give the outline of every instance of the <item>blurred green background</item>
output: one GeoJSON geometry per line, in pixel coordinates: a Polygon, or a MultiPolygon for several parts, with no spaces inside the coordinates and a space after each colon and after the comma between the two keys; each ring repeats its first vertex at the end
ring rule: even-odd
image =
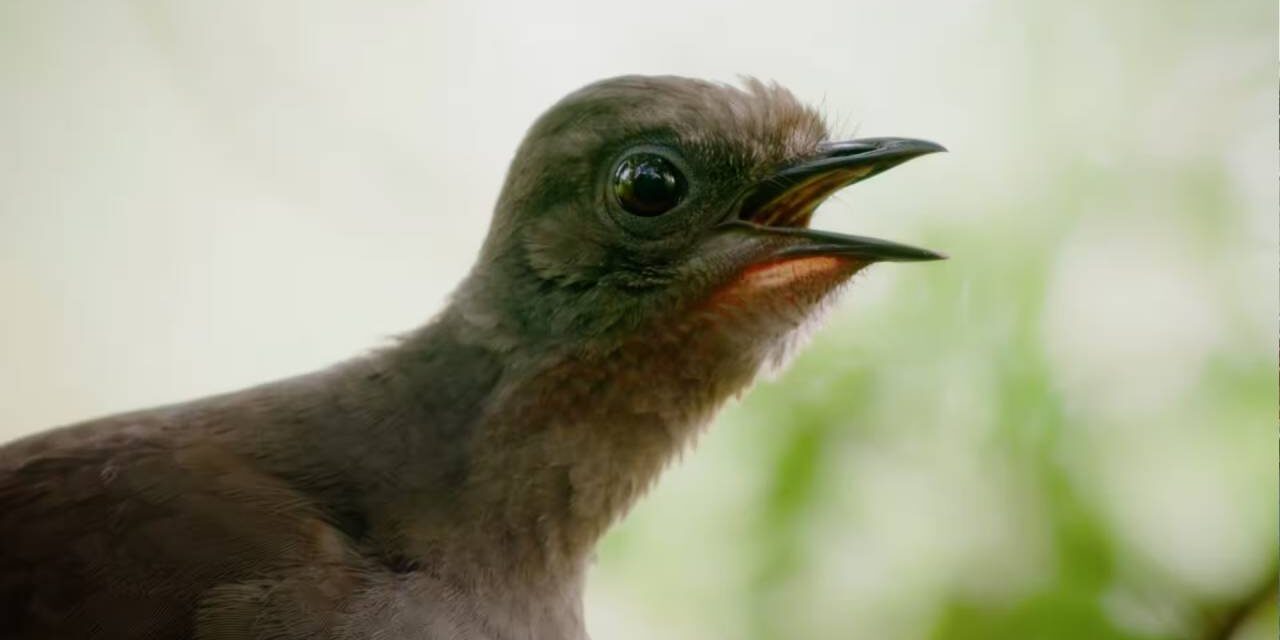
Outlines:
{"type": "Polygon", "coordinates": [[[818,226],[899,239],[950,252],[949,263],[878,267],[858,279],[790,368],[734,405],[602,545],[588,595],[588,624],[597,639],[984,638],[1276,638],[1278,208],[1276,2],[897,2],[680,3],[242,2],[0,2],[0,438],[98,414],[220,391],[324,365],[425,320],[470,265],[508,159],[527,124],[560,95],[595,78],[636,71],[733,79],[738,72],[775,79],[824,109],[840,134],[930,137],[952,148],[845,192],[819,212],[818,226]]]}

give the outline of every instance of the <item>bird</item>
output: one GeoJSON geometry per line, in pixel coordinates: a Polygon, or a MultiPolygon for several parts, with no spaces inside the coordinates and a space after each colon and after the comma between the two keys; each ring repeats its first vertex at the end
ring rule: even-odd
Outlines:
{"type": "Polygon", "coordinates": [[[726,401],[747,391],[760,372],[794,351],[797,336],[856,274],[875,262],[941,260],[943,254],[894,242],[809,228],[812,213],[830,194],[908,160],[946,149],[931,141],[893,137],[833,140],[822,115],[776,83],[747,78],[734,85],[682,77],[629,75],[596,81],[567,95],[536,119],[513,156],[474,265],[434,317],[390,342],[322,370],[193,401],[99,418],[20,438],[0,448],[0,637],[11,639],[80,638],[119,639],[586,639],[582,595],[596,544],[695,439],[726,401]]]}

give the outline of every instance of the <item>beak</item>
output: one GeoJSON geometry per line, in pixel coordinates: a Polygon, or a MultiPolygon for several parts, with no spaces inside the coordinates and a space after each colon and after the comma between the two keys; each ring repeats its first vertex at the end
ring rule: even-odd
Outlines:
{"type": "Polygon", "coordinates": [[[850,258],[869,263],[879,261],[922,261],[944,259],[944,255],[928,250],[879,239],[813,230],[806,228],[814,210],[836,191],[917,157],[947,149],[930,141],[902,138],[868,138],[820,144],[817,154],[780,170],[756,183],[740,200],[737,218],[727,224],[777,241],[774,258],[825,256],[850,258]]]}

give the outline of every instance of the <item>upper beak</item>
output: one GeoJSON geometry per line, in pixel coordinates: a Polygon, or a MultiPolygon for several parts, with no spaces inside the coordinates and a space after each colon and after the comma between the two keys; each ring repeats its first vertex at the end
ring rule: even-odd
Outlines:
{"type": "Polygon", "coordinates": [[[823,255],[853,258],[867,262],[882,261],[918,261],[944,259],[943,255],[929,250],[878,239],[812,230],[806,227],[812,213],[827,197],[846,186],[865,179],[916,157],[946,150],[941,145],[928,141],[904,138],[869,138],[820,144],[817,154],[782,169],[756,183],[743,197],[733,226],[749,226],[754,233],[775,236],[784,246],[774,255],[778,257],[823,255]]]}

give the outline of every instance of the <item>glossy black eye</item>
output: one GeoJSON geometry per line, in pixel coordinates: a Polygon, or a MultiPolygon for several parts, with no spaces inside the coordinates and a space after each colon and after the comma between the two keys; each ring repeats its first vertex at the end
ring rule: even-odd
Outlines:
{"type": "Polygon", "coordinates": [[[615,171],[613,178],[613,191],[620,205],[628,212],[640,216],[651,217],[663,214],[677,206],[685,195],[687,185],[684,177],[670,161],[658,155],[650,153],[636,153],[621,161],[615,171]]]}

